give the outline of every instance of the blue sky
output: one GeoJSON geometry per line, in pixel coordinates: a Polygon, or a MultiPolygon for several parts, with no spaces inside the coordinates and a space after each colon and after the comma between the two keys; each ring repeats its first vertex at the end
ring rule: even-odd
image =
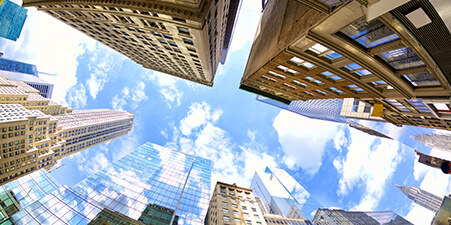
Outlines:
{"type": "MultiPolygon", "coordinates": [[[[261,11],[260,1],[244,1],[241,10],[226,64],[219,67],[212,88],[204,86],[146,69],[70,27],[33,8],[29,8],[28,17],[21,36],[17,42],[0,39],[0,51],[5,53],[5,57],[38,65],[38,71],[58,74],[58,77],[42,77],[55,84],[53,99],[77,109],[111,108],[129,111],[135,114],[134,126],[130,134],[61,160],[67,165],[51,173],[62,183],[71,186],[148,141],[213,160],[212,182],[221,181],[247,187],[255,171],[270,166],[286,169],[291,175],[325,206],[357,210],[392,210],[415,224],[429,224],[433,215],[404,196],[392,183],[420,187],[439,195],[451,193],[450,178],[439,171],[417,163],[413,149],[394,141],[376,138],[336,123],[313,120],[255,101],[255,95],[238,89],[261,11]]],[[[451,154],[423,146],[414,146],[426,153],[451,159],[451,154]]],[[[390,129],[388,124],[376,124],[394,135],[403,135],[397,130],[390,129]]]]}

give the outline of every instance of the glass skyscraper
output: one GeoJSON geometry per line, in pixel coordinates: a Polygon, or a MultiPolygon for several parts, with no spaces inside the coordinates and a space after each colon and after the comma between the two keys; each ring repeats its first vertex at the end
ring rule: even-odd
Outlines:
{"type": "Polygon", "coordinates": [[[162,147],[151,143],[146,143],[127,155],[71,188],[63,186],[28,205],[12,216],[13,221],[18,224],[87,224],[92,220],[101,221],[105,215],[115,215],[123,220],[135,220],[137,224],[203,224],[208,207],[210,193],[211,161],[209,160],[162,147]]]}
{"type": "Polygon", "coordinates": [[[270,98],[265,97],[261,96],[257,96],[258,101],[266,103],[301,115],[309,118],[314,119],[329,121],[346,124],[353,128],[368,134],[379,137],[387,138],[391,139],[392,138],[379,132],[373,129],[369,128],[350,118],[341,115],[340,113],[342,109],[343,99],[318,99],[303,101],[299,100],[293,101],[288,105],[270,98]]]}
{"type": "Polygon", "coordinates": [[[291,176],[284,170],[280,169],[267,167],[264,173],[256,172],[251,183],[250,187],[253,191],[255,195],[260,197],[265,208],[266,211],[272,214],[282,215],[288,218],[303,219],[307,219],[311,220],[315,211],[324,206],[315,199],[315,198],[291,176]]]}
{"type": "Polygon", "coordinates": [[[353,211],[349,211],[334,209],[318,209],[312,222],[316,225],[340,225],[344,224],[351,225],[411,225],[413,224],[402,217],[391,211],[377,211],[367,212],[353,211]]]}
{"type": "Polygon", "coordinates": [[[10,40],[16,41],[20,34],[22,30],[26,17],[27,9],[23,8],[20,6],[14,3],[9,0],[0,1],[0,36],[10,40]]]}

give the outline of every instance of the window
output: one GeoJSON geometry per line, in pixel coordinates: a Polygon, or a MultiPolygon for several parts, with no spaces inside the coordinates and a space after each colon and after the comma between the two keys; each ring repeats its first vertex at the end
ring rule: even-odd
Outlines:
{"type": "Polygon", "coordinates": [[[175,21],[182,22],[186,23],[186,20],[181,18],[175,17],[173,17],[174,22],[175,21]]]}
{"type": "Polygon", "coordinates": [[[358,110],[359,101],[355,99],[354,99],[352,108],[352,112],[357,112],[358,110]]]}
{"type": "Polygon", "coordinates": [[[411,48],[407,47],[403,47],[398,49],[397,49],[386,52],[379,54],[380,57],[391,66],[395,69],[399,70],[401,69],[405,69],[418,67],[426,65],[424,63],[411,48]]]}
{"type": "Polygon", "coordinates": [[[256,212],[256,208],[252,207],[251,210],[254,212],[256,212]]]}
{"type": "Polygon", "coordinates": [[[228,206],[227,202],[222,202],[223,207],[224,206],[228,206]]]}
{"type": "Polygon", "coordinates": [[[234,211],[234,215],[239,216],[239,212],[238,211],[234,211]]]}
{"type": "Polygon", "coordinates": [[[408,81],[414,86],[422,87],[425,86],[436,86],[440,85],[440,83],[433,74],[426,72],[421,72],[423,73],[418,73],[403,75],[404,78],[408,81]]]}
{"type": "Polygon", "coordinates": [[[335,52],[332,53],[328,54],[327,54],[323,57],[325,57],[331,60],[337,59],[342,57],[343,56],[335,52]]]}
{"type": "Polygon", "coordinates": [[[194,45],[193,41],[189,39],[183,38],[184,43],[187,44],[194,45]]]}
{"type": "Polygon", "coordinates": [[[241,220],[237,218],[235,219],[235,223],[241,223],[241,220]]]}
{"type": "Polygon", "coordinates": [[[227,216],[223,216],[223,220],[226,221],[230,221],[230,218],[227,216]]]}
{"type": "Polygon", "coordinates": [[[364,113],[370,113],[371,111],[371,105],[365,104],[364,111],[364,113]]]}
{"type": "Polygon", "coordinates": [[[189,34],[189,29],[188,28],[178,27],[178,31],[181,33],[189,35],[190,33],[189,34]]]}
{"type": "Polygon", "coordinates": [[[223,213],[228,214],[229,213],[228,209],[224,208],[223,209],[223,213]]]}
{"type": "Polygon", "coordinates": [[[233,209],[234,208],[238,208],[239,207],[235,204],[232,204],[233,209]]]}
{"type": "Polygon", "coordinates": [[[367,49],[375,47],[395,40],[400,39],[393,31],[380,21],[376,19],[371,21],[367,23],[364,16],[339,31],[339,34],[343,35],[347,37],[361,46],[367,49]]]}
{"type": "Polygon", "coordinates": [[[330,49],[328,49],[328,48],[318,43],[316,44],[310,48],[308,49],[316,53],[317,54],[323,53],[324,52],[330,49]]]}

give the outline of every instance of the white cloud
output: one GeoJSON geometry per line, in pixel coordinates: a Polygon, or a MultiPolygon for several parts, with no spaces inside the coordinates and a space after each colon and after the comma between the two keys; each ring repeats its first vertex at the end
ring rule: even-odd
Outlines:
{"type": "Polygon", "coordinates": [[[176,83],[181,80],[180,79],[170,75],[155,71],[149,70],[148,69],[144,75],[144,79],[147,81],[151,81],[156,85],[159,87],[159,91],[167,103],[170,109],[175,103],[175,107],[180,106],[182,97],[183,97],[183,92],[179,90],[176,86],[176,83]]]}
{"type": "Polygon", "coordinates": [[[202,103],[198,103],[196,102],[191,105],[188,113],[186,117],[181,120],[180,125],[180,129],[183,134],[187,136],[190,135],[192,130],[197,128],[207,123],[207,121],[212,121],[210,122],[215,123],[219,118],[222,114],[222,110],[218,109],[212,111],[207,103],[203,102],[202,103]]]}
{"type": "Polygon", "coordinates": [[[97,43],[95,50],[92,52],[93,56],[90,59],[88,66],[90,73],[90,78],[86,82],[86,86],[89,91],[90,96],[95,99],[100,91],[104,88],[105,84],[108,82],[111,75],[112,68],[116,65],[121,65],[125,58],[124,56],[118,57],[113,57],[119,54],[108,47],[104,46],[103,44],[97,43]]]}
{"type": "Polygon", "coordinates": [[[38,70],[44,72],[57,75],[56,77],[52,76],[42,75],[40,77],[45,80],[54,84],[53,94],[52,98],[57,102],[66,103],[65,98],[67,90],[76,84],[77,80],[75,76],[78,64],[77,58],[87,50],[93,50],[95,45],[94,40],[71,27],[42,12],[38,12],[35,8],[28,8],[28,16],[21,35],[17,42],[13,42],[5,39],[0,40],[0,51],[5,53],[4,57],[37,65],[38,70]]]}
{"type": "Polygon", "coordinates": [[[80,83],[76,85],[71,87],[67,92],[67,104],[73,108],[78,109],[78,108],[82,108],[87,105],[87,99],[86,90],[83,84],[80,83]]]}
{"type": "MultiPolygon", "coordinates": [[[[345,126],[340,124],[326,121],[310,119],[288,111],[282,110],[273,122],[273,126],[277,132],[280,145],[284,154],[283,157],[283,162],[291,169],[301,168],[306,173],[310,175],[316,174],[322,164],[322,160],[326,147],[326,143],[329,141],[333,141],[337,135],[337,132],[344,132],[339,128],[345,126]]],[[[340,141],[342,139],[337,138],[336,141],[340,141]]]]}
{"type": "MultiPolygon", "coordinates": [[[[139,81],[135,88],[132,90],[132,94],[131,99],[132,100],[135,102],[139,102],[147,100],[148,97],[146,95],[144,91],[145,87],[145,83],[143,81],[139,81]]],[[[123,93],[127,93],[128,88],[123,91],[123,93]]]]}
{"type": "MultiPolygon", "coordinates": [[[[398,142],[392,140],[374,137],[354,129],[350,129],[350,142],[347,155],[343,158],[337,157],[333,163],[338,172],[341,176],[339,183],[338,195],[348,195],[356,186],[363,187],[364,193],[358,205],[353,206],[353,210],[366,211],[374,210],[378,205],[385,192],[384,188],[387,182],[392,176],[398,164],[401,162],[407,147],[402,145],[398,142]]],[[[413,151],[409,147],[408,150],[413,151]]]]}
{"type": "Polygon", "coordinates": [[[245,187],[249,186],[252,176],[256,170],[262,170],[267,166],[277,166],[276,160],[271,156],[266,153],[266,149],[255,141],[255,132],[248,131],[249,142],[239,145],[233,143],[226,131],[215,125],[215,122],[219,120],[223,110],[216,109],[212,109],[206,102],[198,103],[197,102],[192,104],[186,116],[179,122],[180,126],[173,126],[173,132],[171,141],[166,144],[167,147],[198,156],[206,158],[211,160],[213,165],[212,176],[212,188],[219,181],[233,183],[237,183],[237,185],[245,187]]]}
{"type": "Polygon", "coordinates": [[[78,165],[78,170],[88,176],[89,176],[99,171],[111,163],[108,159],[105,154],[109,151],[109,145],[111,141],[106,142],[93,148],[87,149],[81,152],[76,153],[67,157],[70,159],[75,159],[78,165]],[[90,160],[87,160],[89,156],[90,160]],[[91,155],[94,154],[94,156],[91,155]]]}
{"type": "Polygon", "coordinates": [[[148,97],[145,93],[145,83],[142,81],[138,81],[135,87],[131,90],[127,87],[125,87],[121,90],[120,94],[116,94],[113,98],[111,102],[113,110],[114,109],[121,109],[123,110],[126,105],[129,104],[132,109],[136,109],[139,105],[140,102],[149,100],[148,99],[148,97]]]}

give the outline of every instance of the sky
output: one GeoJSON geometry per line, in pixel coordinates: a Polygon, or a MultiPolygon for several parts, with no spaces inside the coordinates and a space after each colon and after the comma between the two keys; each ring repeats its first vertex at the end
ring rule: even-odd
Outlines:
{"type": "MultiPolygon", "coordinates": [[[[447,195],[451,192],[451,178],[440,171],[418,163],[413,149],[418,149],[425,153],[451,160],[451,153],[413,143],[407,146],[393,140],[376,138],[342,124],[310,119],[255,100],[256,95],[238,89],[247,60],[261,11],[261,1],[243,1],[226,63],[218,68],[213,87],[204,86],[144,68],[111,49],[57,20],[33,8],[28,8],[28,16],[20,38],[15,42],[0,38],[0,52],[4,52],[4,57],[37,65],[39,71],[58,75],[54,77],[42,75],[43,79],[55,84],[52,99],[77,109],[91,109],[104,108],[125,110],[135,114],[133,129],[129,134],[65,158],[58,163],[66,165],[51,173],[62,184],[72,186],[148,141],[209,159],[213,161],[212,186],[218,181],[249,187],[254,171],[263,171],[268,166],[284,169],[309,191],[323,206],[362,211],[381,210],[391,210],[415,224],[430,224],[434,213],[415,204],[398,189],[393,184],[419,187],[440,196],[447,195]]],[[[409,135],[401,130],[390,130],[390,124],[378,123],[379,128],[388,130],[392,136],[409,135]]]]}

